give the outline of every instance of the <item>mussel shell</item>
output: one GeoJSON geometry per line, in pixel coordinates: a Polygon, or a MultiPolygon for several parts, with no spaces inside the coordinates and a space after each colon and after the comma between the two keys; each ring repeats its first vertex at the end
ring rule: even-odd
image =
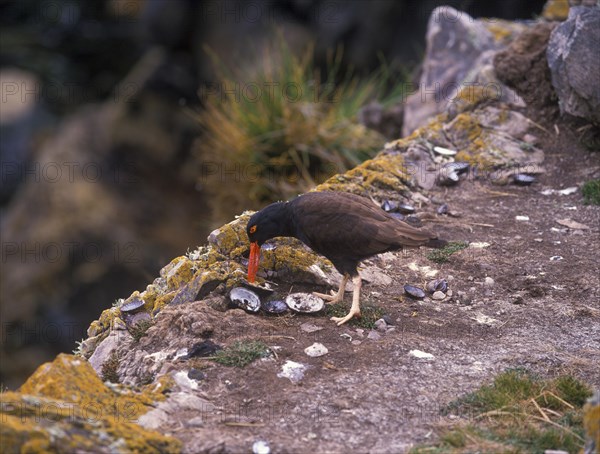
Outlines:
{"type": "Polygon", "coordinates": [[[513,179],[514,183],[518,185],[525,186],[529,185],[536,181],[536,179],[533,175],[525,174],[514,174],[513,179]]]}
{"type": "Polygon", "coordinates": [[[424,290],[418,287],[413,286],[408,284],[407,283],[404,287],[404,289],[405,293],[409,296],[416,299],[421,299],[425,298],[426,295],[424,290]]]}
{"type": "Polygon", "coordinates": [[[414,207],[410,205],[406,204],[399,204],[397,209],[400,213],[405,214],[412,214],[416,211],[414,207]]]}
{"type": "Polygon", "coordinates": [[[454,170],[448,169],[442,169],[438,176],[438,184],[445,186],[450,186],[454,185],[458,183],[460,179],[458,174],[454,170]]]}
{"type": "Polygon", "coordinates": [[[239,283],[242,287],[247,289],[258,295],[261,298],[265,298],[270,296],[274,293],[274,289],[270,285],[270,284],[266,282],[262,285],[258,285],[256,284],[250,283],[244,279],[239,283]]]}
{"type": "Polygon", "coordinates": [[[392,212],[397,210],[398,208],[398,204],[397,202],[386,199],[381,205],[381,207],[384,211],[388,212],[392,212]]]}
{"type": "Polygon", "coordinates": [[[268,313],[273,314],[280,314],[286,312],[288,308],[287,304],[281,300],[273,300],[262,303],[262,310],[268,313]]]}
{"type": "Polygon", "coordinates": [[[416,216],[409,216],[405,218],[405,222],[415,227],[422,227],[423,224],[421,220],[416,216]]]}
{"type": "Polygon", "coordinates": [[[321,311],[325,307],[324,301],[320,298],[312,294],[306,293],[294,293],[287,296],[285,301],[288,307],[294,311],[304,313],[312,313],[321,311]]]}
{"type": "Polygon", "coordinates": [[[448,285],[446,280],[444,279],[437,279],[429,282],[426,287],[428,292],[431,294],[435,293],[437,290],[445,294],[448,289],[448,285]]]}
{"type": "Polygon", "coordinates": [[[135,314],[125,313],[124,320],[128,328],[133,328],[142,322],[151,321],[152,319],[151,315],[145,312],[133,313],[135,314]]]}
{"type": "Polygon", "coordinates": [[[252,291],[242,287],[235,287],[230,292],[229,297],[233,305],[237,307],[241,308],[250,312],[256,312],[260,309],[261,303],[260,299],[258,295],[252,291]]]}
{"type": "Polygon", "coordinates": [[[470,166],[469,162],[457,161],[455,162],[448,163],[443,166],[444,169],[450,169],[447,171],[451,171],[459,175],[468,172],[470,166]]]}
{"type": "Polygon", "coordinates": [[[209,339],[195,344],[189,349],[187,354],[181,357],[184,359],[189,359],[195,357],[208,357],[213,355],[218,351],[222,349],[222,347],[214,343],[212,340],[209,339]]]}
{"type": "Polygon", "coordinates": [[[453,156],[457,154],[457,151],[442,147],[438,146],[436,146],[433,148],[434,152],[435,152],[443,156],[453,156]]]}
{"type": "Polygon", "coordinates": [[[145,303],[141,297],[135,297],[130,300],[124,302],[120,309],[122,313],[128,312],[132,312],[142,307],[145,303]]]}
{"type": "Polygon", "coordinates": [[[392,213],[389,213],[390,215],[391,216],[399,220],[405,221],[406,216],[400,213],[396,212],[392,213]]]}

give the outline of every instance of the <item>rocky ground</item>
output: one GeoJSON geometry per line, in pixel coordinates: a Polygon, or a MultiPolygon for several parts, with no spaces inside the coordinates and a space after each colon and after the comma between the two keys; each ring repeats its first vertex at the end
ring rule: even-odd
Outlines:
{"type": "MultiPolygon", "coordinates": [[[[64,356],[40,368],[19,391],[2,400],[4,448],[17,448],[35,434],[42,448],[72,446],[89,449],[71,435],[97,433],[97,450],[135,451],[147,436],[149,450],[217,453],[260,452],[260,441],[274,452],[404,452],[416,445],[435,441],[443,427],[473,419],[473,415],[443,412],[449,403],[489,382],[505,369],[524,368],[546,378],[568,373],[600,389],[597,366],[600,361],[600,206],[585,205],[581,190],[583,183],[600,177],[600,154],[589,146],[594,128],[584,121],[560,116],[544,55],[554,25],[540,24],[514,41],[508,50],[496,49],[482,60],[479,72],[515,89],[511,99],[488,99],[479,92],[459,93],[456,103],[409,137],[390,143],[378,157],[330,180],[316,189],[353,191],[381,202],[387,200],[412,203],[421,222],[444,238],[470,244],[441,263],[430,260],[427,250],[387,253],[362,263],[364,319],[377,312],[386,322],[353,321],[338,328],[326,313],[271,316],[226,308],[226,295],[243,280],[248,244],[244,231],[247,214],[214,232],[198,251],[173,260],[146,289],[104,311],[91,326],[77,358],[64,356]],[[33,419],[38,399],[75,400],[79,409],[100,396],[105,406],[114,397],[116,407],[125,397],[135,403],[135,411],[108,415],[91,424],[89,419],[33,419]],[[197,344],[209,341],[223,347],[261,341],[269,354],[241,368],[216,363],[213,351],[205,357],[191,355],[197,344]],[[436,155],[434,145],[459,151],[455,160],[470,163],[470,171],[451,187],[433,184],[448,175],[438,170],[450,158],[436,155]],[[404,293],[405,283],[422,287],[435,278],[447,279],[450,290],[443,299],[412,299],[404,293]],[[522,186],[513,184],[515,171],[535,176],[533,184],[522,186]],[[283,376],[291,361],[304,367],[303,374],[292,379],[283,376]],[[326,347],[327,353],[313,358],[304,351],[316,342],[326,347]],[[106,381],[88,390],[92,368],[106,381]],[[140,430],[138,435],[116,430],[120,421],[140,430]],[[537,98],[526,99],[530,87],[536,87],[537,98]],[[24,416],[33,427],[23,425],[24,416]]],[[[276,297],[299,291],[328,291],[334,279],[325,262],[297,243],[276,239],[263,255],[261,271],[276,287],[276,297]]],[[[454,26],[470,40],[479,33],[490,43],[489,30],[466,21],[439,26],[442,35],[454,26]]]]}
{"type": "MultiPolygon", "coordinates": [[[[201,302],[166,308],[139,344],[148,351],[176,352],[201,340],[197,327],[213,327],[212,341],[225,346],[237,340],[263,340],[274,354],[241,369],[217,365],[207,360],[173,360],[170,370],[202,369],[202,378],[186,391],[210,401],[203,412],[196,408],[171,414],[159,427],[182,441],[187,452],[245,452],[258,440],[266,440],[275,452],[383,452],[402,452],[414,445],[435,439],[437,428],[470,415],[440,415],[440,410],[451,401],[471,391],[507,368],[525,367],[546,377],[568,372],[600,388],[597,365],[600,360],[599,220],[600,207],[584,205],[580,191],[567,195],[547,191],[579,186],[599,171],[600,156],[578,146],[575,130],[562,121],[542,142],[547,157],[545,174],[532,187],[496,186],[486,181],[466,181],[454,190],[435,189],[433,198],[448,205],[457,217],[434,215],[428,224],[446,238],[490,245],[486,248],[465,248],[440,267],[426,258],[426,251],[386,254],[367,263],[390,278],[389,285],[366,283],[363,287],[363,303],[380,307],[391,318],[392,326],[372,331],[350,325],[338,327],[324,315],[255,316],[236,310],[221,314],[201,302]],[[442,301],[414,301],[404,294],[403,285],[407,283],[423,286],[434,274],[449,280],[453,296],[442,301]],[[288,359],[308,366],[304,378],[298,384],[277,376],[288,359]],[[310,359],[303,350],[316,341],[328,347],[328,354],[310,359]],[[409,354],[412,349],[432,354],[434,359],[419,359],[409,354]],[[564,219],[581,223],[586,228],[572,229],[564,226],[564,219]],[[311,333],[304,331],[307,323],[318,327],[311,333]],[[516,216],[527,216],[529,221],[518,221],[516,216]]],[[[423,212],[434,212],[436,206],[427,206],[423,212]]]]}

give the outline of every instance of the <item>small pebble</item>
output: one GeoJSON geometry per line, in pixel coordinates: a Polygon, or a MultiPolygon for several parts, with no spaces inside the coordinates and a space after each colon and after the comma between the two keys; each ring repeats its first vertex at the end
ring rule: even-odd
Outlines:
{"type": "Polygon", "coordinates": [[[526,216],[519,215],[515,217],[515,220],[520,221],[521,221],[525,222],[530,220],[531,219],[527,216],[526,216]]]}
{"type": "Polygon", "coordinates": [[[386,324],[391,326],[395,324],[394,323],[392,319],[389,315],[385,314],[387,315],[383,315],[382,319],[384,320],[386,324]]]}
{"type": "Polygon", "coordinates": [[[382,319],[378,319],[374,324],[374,328],[378,331],[384,332],[387,331],[387,324],[383,318],[382,319]]]}
{"type": "Polygon", "coordinates": [[[306,322],[301,325],[300,326],[301,330],[307,333],[311,333],[319,331],[323,329],[324,328],[320,327],[308,322],[306,322]]]}
{"type": "Polygon", "coordinates": [[[350,343],[353,345],[357,346],[362,344],[362,341],[358,340],[354,340],[350,343]]]}
{"type": "Polygon", "coordinates": [[[484,285],[488,287],[490,287],[494,286],[495,282],[491,277],[486,277],[484,281],[484,285]]]}
{"type": "Polygon", "coordinates": [[[206,378],[206,374],[200,370],[193,368],[191,368],[188,372],[188,378],[198,381],[204,380],[206,378]]]}
{"type": "Polygon", "coordinates": [[[443,300],[446,296],[443,292],[439,291],[437,291],[433,293],[432,298],[435,300],[443,300]]]}
{"type": "Polygon", "coordinates": [[[319,357],[324,355],[328,353],[328,350],[323,344],[319,343],[313,343],[311,346],[307,347],[304,351],[308,356],[313,357],[319,357]]]}
{"type": "Polygon", "coordinates": [[[381,339],[381,335],[376,331],[375,330],[371,330],[368,335],[367,337],[368,339],[376,341],[381,339]]]}

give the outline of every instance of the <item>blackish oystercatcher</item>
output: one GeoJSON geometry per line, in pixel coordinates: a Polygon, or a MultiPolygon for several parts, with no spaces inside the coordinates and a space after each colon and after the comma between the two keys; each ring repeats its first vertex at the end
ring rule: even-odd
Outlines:
{"type": "Polygon", "coordinates": [[[338,291],[329,295],[314,293],[332,303],[342,301],[347,281],[351,276],[354,287],[351,311],[344,317],[331,317],[339,326],[360,315],[360,299],[361,279],[357,270],[359,262],[380,253],[397,250],[407,247],[443,247],[446,242],[426,230],[418,229],[393,217],[369,200],[353,194],[340,192],[311,192],[300,196],[289,202],[279,202],[271,204],[253,215],[247,225],[247,233],[251,243],[248,271],[248,281],[254,282],[260,258],[260,248],[264,242],[275,237],[296,237],[314,251],[328,258],[343,277],[338,291]]]}

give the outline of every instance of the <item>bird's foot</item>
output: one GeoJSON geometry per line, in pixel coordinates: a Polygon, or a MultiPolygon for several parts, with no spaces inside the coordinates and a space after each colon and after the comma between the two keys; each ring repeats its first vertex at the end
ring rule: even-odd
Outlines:
{"type": "Polygon", "coordinates": [[[353,318],[360,318],[361,316],[360,310],[355,311],[351,310],[345,317],[332,317],[329,319],[335,322],[336,322],[337,326],[340,326],[344,324],[353,318]]]}
{"type": "Polygon", "coordinates": [[[343,301],[343,293],[331,291],[331,293],[330,294],[326,294],[315,292],[313,292],[313,295],[323,299],[324,300],[329,304],[334,304],[343,301]]]}

